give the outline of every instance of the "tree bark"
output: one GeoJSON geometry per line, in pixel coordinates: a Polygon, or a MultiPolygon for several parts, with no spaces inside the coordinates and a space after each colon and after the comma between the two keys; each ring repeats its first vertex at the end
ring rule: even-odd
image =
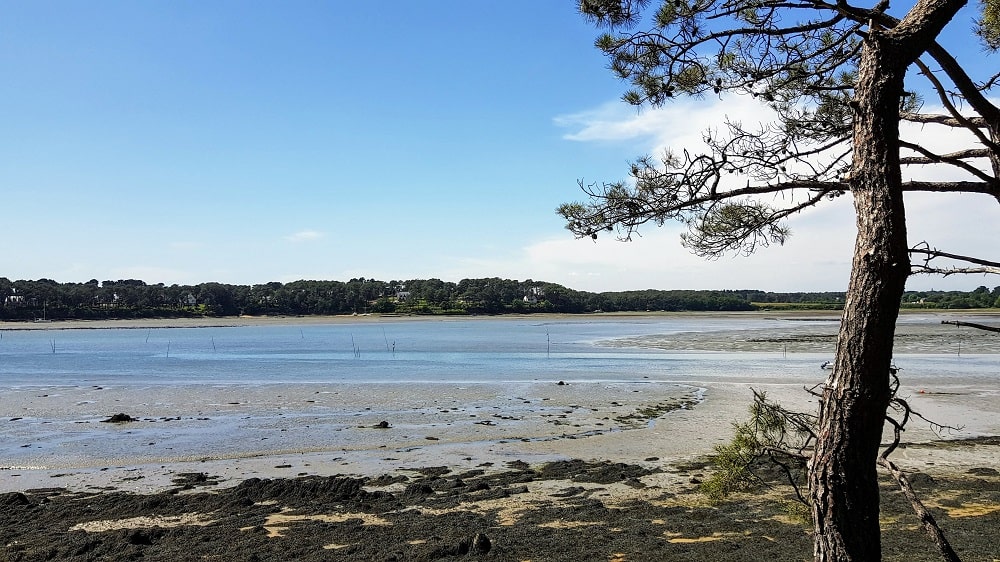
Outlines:
{"type": "Polygon", "coordinates": [[[879,496],[876,463],[885,415],[890,398],[889,370],[891,365],[895,322],[909,269],[898,143],[899,105],[906,65],[880,32],[873,30],[865,42],[855,91],[857,117],[854,121],[854,153],[851,191],[853,195],[857,221],[857,235],[851,275],[838,342],[835,366],[826,384],[821,402],[818,437],[809,476],[814,525],[814,555],[816,561],[880,561],[879,496]]]}
{"type": "Polygon", "coordinates": [[[809,482],[814,524],[814,557],[817,562],[868,562],[881,560],[878,484],[876,466],[883,425],[890,398],[890,372],[895,324],[909,267],[899,154],[899,110],[906,70],[935,40],[938,34],[967,0],[918,0],[908,13],[888,30],[881,28],[877,14],[871,22],[861,51],[855,88],[851,188],[856,212],[857,238],[834,367],[821,398],[816,446],[810,466],[809,482]]]}

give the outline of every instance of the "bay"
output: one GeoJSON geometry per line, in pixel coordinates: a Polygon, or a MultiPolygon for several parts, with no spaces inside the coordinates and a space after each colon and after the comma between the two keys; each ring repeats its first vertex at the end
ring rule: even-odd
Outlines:
{"type": "MultiPolygon", "coordinates": [[[[643,316],[527,317],[402,319],[372,317],[324,322],[311,319],[245,325],[165,328],[0,329],[0,454],[5,459],[0,469],[36,467],[20,477],[110,466],[264,458],[313,451],[373,459],[439,457],[449,450],[455,459],[552,454],[569,444],[606,443],[598,438],[635,427],[629,416],[673,402],[704,413],[693,416],[667,414],[648,422],[705,431],[707,446],[726,437],[726,430],[743,409],[749,387],[775,390],[805,409],[813,407],[802,389],[822,383],[828,373],[818,367],[832,357],[838,322],[835,315],[672,314],[643,316]],[[98,422],[120,411],[140,418],[141,423],[120,426],[98,422]],[[393,429],[376,433],[366,429],[389,419],[393,429]],[[705,411],[725,403],[725,412],[708,415],[705,411]]],[[[901,317],[896,360],[903,381],[902,394],[921,396],[922,412],[948,423],[960,416],[970,436],[996,431],[1000,339],[980,332],[942,328],[940,314],[920,314],[901,317]]]]}

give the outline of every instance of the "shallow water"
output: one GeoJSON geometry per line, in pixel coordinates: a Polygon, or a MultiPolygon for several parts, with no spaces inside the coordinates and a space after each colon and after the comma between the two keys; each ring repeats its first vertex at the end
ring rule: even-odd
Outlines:
{"type": "MultiPolygon", "coordinates": [[[[28,331],[6,331],[0,341],[0,386],[8,388],[29,385],[234,383],[247,384],[298,382],[503,382],[565,377],[585,380],[630,378],[637,375],[675,370],[676,358],[659,350],[603,345],[616,338],[730,330],[734,326],[732,319],[635,319],[624,320],[550,321],[495,319],[445,320],[321,325],[158,329],[84,329],[28,331]]],[[[757,319],[738,322],[740,329],[759,329],[787,323],[757,319]]]]}
{"type": "MultiPolygon", "coordinates": [[[[404,450],[432,440],[443,445],[502,439],[542,440],[613,432],[628,424],[609,421],[670,400],[699,402],[708,383],[811,386],[823,381],[827,373],[818,366],[833,355],[822,343],[801,344],[836,332],[837,321],[766,318],[758,315],[607,317],[539,321],[521,318],[421,320],[265,326],[151,329],[0,330],[0,467],[49,466],[97,466],[126,459],[153,462],[183,459],[248,457],[289,451],[385,449],[404,450]],[[140,418],[142,423],[119,426],[99,421],[120,411],[140,418]],[[370,431],[372,424],[392,419],[393,431],[370,431]]],[[[922,352],[897,354],[907,392],[960,393],[965,403],[994,403],[997,399],[997,342],[963,331],[966,354],[952,353],[955,331],[942,332],[938,316],[905,316],[900,330],[918,341],[937,341],[935,345],[905,347],[922,352]],[[992,353],[968,353],[975,346],[992,353]]]]}

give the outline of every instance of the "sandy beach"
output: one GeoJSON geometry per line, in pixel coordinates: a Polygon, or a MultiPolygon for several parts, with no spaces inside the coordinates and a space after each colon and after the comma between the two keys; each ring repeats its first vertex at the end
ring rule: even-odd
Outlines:
{"type": "MultiPolygon", "coordinates": [[[[501,560],[608,560],[709,559],[755,560],[762,556],[808,559],[808,524],[788,501],[788,489],[737,497],[725,507],[711,504],[696,488],[711,470],[707,460],[715,447],[731,438],[733,422],[744,419],[754,386],[788,407],[809,410],[816,408],[801,382],[720,378],[681,383],[665,380],[560,384],[554,380],[510,385],[406,384],[218,386],[180,387],[167,397],[146,389],[106,386],[16,389],[3,396],[7,426],[27,417],[65,420],[52,430],[68,446],[34,450],[26,440],[14,459],[0,460],[0,514],[9,524],[42,508],[83,497],[109,503],[91,514],[66,511],[47,534],[68,532],[96,553],[87,558],[59,548],[58,559],[172,559],[182,547],[166,537],[185,533],[208,533],[229,508],[198,506],[231,495],[255,496],[242,517],[229,513],[231,532],[255,545],[259,559],[436,559],[479,554],[501,560]],[[300,531],[318,528],[333,533],[318,544],[300,531]],[[274,544],[296,545],[304,549],[292,558],[274,544]],[[134,419],[125,423],[102,422],[119,411],[134,419]],[[490,538],[491,548],[475,547],[478,533],[490,538]],[[586,531],[604,533],[605,541],[579,537],[586,531]],[[549,550],[532,552],[542,540],[556,541],[549,550]],[[420,512],[423,523],[399,521],[420,512]],[[558,545],[575,542],[576,546],[561,552],[558,545]],[[740,513],[754,514],[739,525],[740,513]]],[[[901,392],[918,412],[953,429],[939,430],[914,421],[893,460],[929,487],[929,502],[942,519],[969,534],[998,522],[1000,481],[1000,391],[980,378],[954,378],[928,389],[924,380],[909,383],[904,376],[901,392]]],[[[906,545],[923,540],[905,505],[888,500],[894,514],[885,523],[900,554],[887,560],[936,559],[906,545]]],[[[806,337],[778,333],[739,344],[748,351],[778,345],[824,351],[832,324],[823,321],[806,337]]],[[[952,348],[955,333],[924,325],[901,331],[901,346],[952,348]]],[[[998,540],[967,539],[966,560],[996,560],[1000,555],[998,540]]],[[[683,336],[637,343],[657,349],[692,348],[696,339],[711,349],[713,339],[683,336]]],[[[7,544],[7,560],[34,560],[43,546],[15,548],[7,544]]],[[[966,331],[966,348],[995,353],[995,342],[972,343],[966,331]]],[[[165,326],[156,320],[109,325],[134,329],[165,326]]],[[[228,319],[214,325],[205,320],[165,323],[185,326],[230,325],[228,319]]],[[[238,323],[302,321],[298,319],[232,319],[238,323]]],[[[34,544],[22,531],[19,545],[34,544]]],[[[884,493],[894,499],[891,482],[884,493]]]]}

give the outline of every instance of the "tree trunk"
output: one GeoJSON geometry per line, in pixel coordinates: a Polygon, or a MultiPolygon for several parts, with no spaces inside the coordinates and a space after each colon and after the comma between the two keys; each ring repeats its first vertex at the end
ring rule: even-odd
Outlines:
{"type": "Polygon", "coordinates": [[[857,240],[834,366],[821,400],[817,441],[810,467],[809,482],[814,522],[814,555],[817,562],[868,562],[881,560],[878,486],[876,464],[890,392],[889,369],[891,365],[894,330],[902,294],[910,269],[906,235],[899,153],[899,107],[906,68],[920,56],[967,0],[918,0],[905,17],[897,21],[871,19],[860,57],[855,94],[855,118],[853,124],[853,166],[850,183],[857,217],[857,240]],[[877,21],[892,23],[892,30],[881,29],[877,21]]]}
{"type": "Polygon", "coordinates": [[[876,464],[885,414],[890,399],[889,370],[892,359],[894,328],[909,267],[899,161],[898,112],[906,65],[881,33],[874,29],[864,45],[855,92],[857,104],[853,131],[854,153],[851,186],[857,218],[857,236],[851,275],[838,342],[835,366],[824,390],[820,410],[818,439],[810,467],[809,481],[814,523],[814,555],[816,561],[880,561],[879,495],[876,464]]]}

